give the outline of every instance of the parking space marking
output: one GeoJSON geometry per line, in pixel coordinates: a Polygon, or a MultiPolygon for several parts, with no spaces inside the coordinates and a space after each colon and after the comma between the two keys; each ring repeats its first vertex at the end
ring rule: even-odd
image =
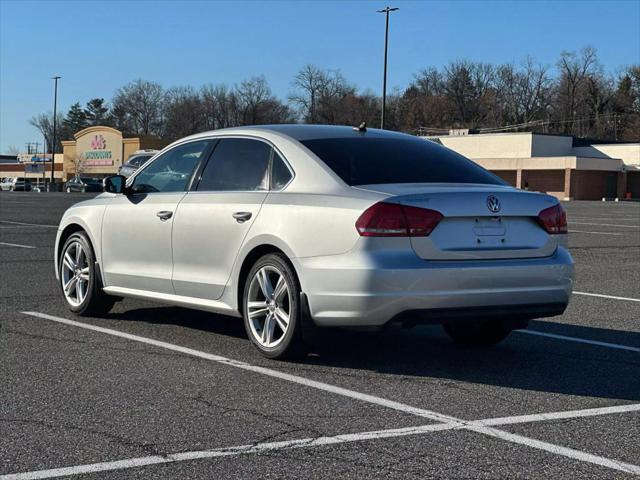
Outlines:
{"type": "Polygon", "coordinates": [[[0,220],[0,223],[12,224],[13,225],[33,226],[37,227],[50,228],[56,228],[57,230],[58,226],[56,225],[40,224],[21,222],[4,220],[0,220]]]}
{"type": "Polygon", "coordinates": [[[584,231],[571,229],[569,232],[570,234],[573,233],[583,233],[588,234],[605,235],[617,236],[621,236],[625,235],[621,233],[605,232],[584,231]]]}
{"type": "Polygon", "coordinates": [[[640,353],[640,348],[624,345],[605,342],[593,340],[550,333],[526,329],[528,330],[515,330],[519,333],[538,336],[546,337],[555,339],[593,345],[603,347],[628,351],[636,352],[640,353]]]}
{"type": "Polygon", "coordinates": [[[591,293],[587,292],[573,291],[572,293],[575,295],[579,295],[596,297],[610,299],[625,301],[640,302],[639,298],[624,297],[601,294],[591,293]]]}
{"type": "Polygon", "coordinates": [[[0,242],[0,246],[1,245],[12,247],[34,249],[38,247],[33,246],[18,244],[4,242],[0,242]]]}
{"type": "Polygon", "coordinates": [[[569,221],[568,224],[589,225],[603,226],[618,227],[625,228],[640,229],[640,226],[633,225],[611,224],[594,223],[588,222],[579,222],[569,221]]]}
{"type": "MultiPolygon", "coordinates": [[[[162,456],[158,455],[35,471],[4,475],[0,476],[0,480],[30,480],[52,478],[126,469],[177,462],[261,453],[271,451],[322,446],[353,442],[413,436],[442,431],[464,429],[495,436],[494,429],[484,428],[490,425],[509,425],[561,419],[578,418],[636,411],[640,411],[640,404],[629,405],[510,417],[494,418],[479,420],[462,425],[458,423],[443,423],[383,430],[362,432],[323,437],[297,439],[285,441],[252,444],[197,451],[191,451],[168,454],[162,456]]],[[[555,445],[514,434],[497,430],[501,434],[499,438],[522,444],[526,439],[527,445],[543,450],[629,473],[640,474],[640,466],[618,461],[555,445]]]]}
{"type": "Polygon", "coordinates": [[[542,450],[562,456],[630,473],[640,474],[640,466],[624,463],[572,449],[541,441],[461,419],[429,410],[416,407],[375,396],[263,367],[256,366],[243,362],[177,345],[119,331],[37,312],[22,312],[23,314],[131,340],[214,361],[218,363],[262,374],[336,394],[410,414],[440,422],[451,429],[455,428],[471,430],[485,435],[542,450]]]}

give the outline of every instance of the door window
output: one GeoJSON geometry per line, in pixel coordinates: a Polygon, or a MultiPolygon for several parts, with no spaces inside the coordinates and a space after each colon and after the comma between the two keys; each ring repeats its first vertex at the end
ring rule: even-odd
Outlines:
{"type": "Polygon", "coordinates": [[[180,145],[166,152],[157,158],[133,179],[132,190],[136,193],[174,192],[185,191],[194,169],[198,162],[205,152],[210,142],[206,140],[202,140],[180,145]]]}
{"type": "Polygon", "coordinates": [[[225,138],[220,141],[216,147],[211,158],[202,173],[197,190],[202,191],[264,191],[268,189],[268,166],[272,148],[266,143],[255,140],[239,138],[225,138]]]}

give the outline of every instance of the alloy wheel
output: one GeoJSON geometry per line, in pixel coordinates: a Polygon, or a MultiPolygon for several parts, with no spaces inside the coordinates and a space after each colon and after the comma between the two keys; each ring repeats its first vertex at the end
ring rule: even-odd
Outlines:
{"type": "Polygon", "coordinates": [[[250,284],[245,307],[248,317],[251,332],[257,342],[264,347],[271,348],[275,347],[281,343],[285,337],[290,324],[291,304],[290,288],[283,273],[275,267],[268,265],[261,268],[256,272],[250,284]]]}
{"type": "Polygon", "coordinates": [[[81,243],[76,241],[69,244],[66,248],[61,258],[61,279],[63,292],[66,299],[69,304],[76,307],[82,304],[88,294],[90,275],[90,270],[86,253],[81,243]]]}

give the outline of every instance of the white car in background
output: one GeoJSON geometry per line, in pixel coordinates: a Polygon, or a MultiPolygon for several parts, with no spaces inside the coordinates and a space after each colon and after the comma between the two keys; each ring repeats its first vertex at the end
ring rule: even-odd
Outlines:
{"type": "Polygon", "coordinates": [[[559,315],[566,309],[572,289],[574,263],[567,249],[567,216],[556,197],[518,190],[466,158],[435,143],[404,134],[364,128],[299,125],[279,125],[227,129],[199,134],[174,142],[126,180],[121,175],[106,178],[104,194],[69,208],[61,220],[55,246],[55,267],[64,300],[73,313],[90,315],[106,313],[120,296],[142,298],[244,318],[247,335],[262,354],[275,359],[304,353],[310,331],[317,327],[380,327],[393,323],[409,325],[439,322],[459,345],[490,346],[506,338],[513,329],[525,328],[529,319],[559,315]]]}

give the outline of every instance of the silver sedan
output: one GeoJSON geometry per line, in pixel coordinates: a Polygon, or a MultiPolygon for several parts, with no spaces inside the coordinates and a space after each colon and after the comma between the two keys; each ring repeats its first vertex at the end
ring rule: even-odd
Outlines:
{"type": "Polygon", "coordinates": [[[105,179],[105,193],[69,208],[60,222],[55,248],[55,268],[65,303],[76,314],[104,314],[121,297],[136,297],[244,318],[248,336],[261,353],[273,359],[302,355],[318,327],[375,327],[439,323],[460,346],[490,346],[504,339],[514,329],[526,327],[529,319],[559,315],[566,309],[572,289],[573,261],[567,249],[566,213],[556,198],[545,194],[517,190],[469,160],[433,142],[403,134],[371,129],[327,126],[283,125],[235,128],[203,133],[174,142],[128,179],[118,175],[105,179]]]}

